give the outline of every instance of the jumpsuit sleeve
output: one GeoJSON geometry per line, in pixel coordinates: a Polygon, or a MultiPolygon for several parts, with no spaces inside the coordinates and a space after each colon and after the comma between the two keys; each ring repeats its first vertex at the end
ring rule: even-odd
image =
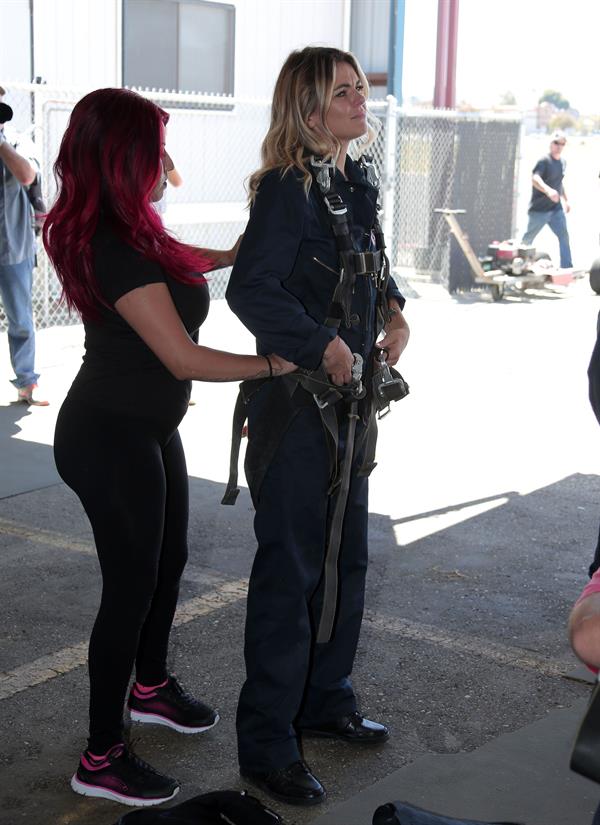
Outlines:
{"type": "Polygon", "coordinates": [[[304,226],[307,201],[302,182],[297,176],[289,172],[282,178],[278,169],[266,175],[261,182],[229,281],[226,298],[231,309],[256,338],[258,351],[266,354],[273,352],[303,368],[316,369],[321,362],[324,350],[336,334],[336,330],[326,326],[308,314],[301,300],[285,284],[293,271],[304,236],[304,226]]]}
{"type": "Polygon", "coordinates": [[[397,300],[401,310],[403,310],[406,302],[406,299],[400,291],[392,277],[390,277],[388,283],[387,287],[386,294],[387,299],[394,298],[397,300]]]}

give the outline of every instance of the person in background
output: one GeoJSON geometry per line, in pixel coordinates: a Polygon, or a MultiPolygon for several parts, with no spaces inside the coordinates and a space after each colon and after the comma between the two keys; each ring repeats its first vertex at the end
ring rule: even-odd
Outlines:
{"type": "MultiPolygon", "coordinates": [[[[578,657],[598,676],[600,669],[600,553],[597,546],[595,557],[589,571],[590,579],[584,587],[569,616],[568,629],[571,646],[578,657]]],[[[596,418],[600,424],[600,314],[599,312],[596,329],[596,340],[588,368],[589,399],[596,418]]],[[[599,713],[591,706],[600,703],[600,692],[596,690],[590,706],[593,715],[599,713]]],[[[600,825],[600,804],[594,818],[592,825],[600,825]]],[[[600,740],[596,746],[600,750],[600,740]]]]}
{"type": "Polygon", "coordinates": [[[171,799],[179,789],[178,781],[151,768],[128,748],[124,738],[123,711],[125,699],[133,721],[163,725],[183,734],[199,733],[214,727],[219,717],[211,707],[187,693],[167,665],[168,642],[187,554],[188,478],[182,443],[177,428],[188,407],[192,380],[227,381],[276,376],[296,368],[278,356],[239,355],[198,345],[198,330],[208,313],[209,295],[203,272],[232,263],[233,252],[202,250],[183,244],[167,233],[152,204],[162,197],[172,163],[164,145],[168,114],[150,101],[127,89],[100,89],[85,96],[75,105],[54,166],[59,194],[43,225],[44,244],[59,278],[68,307],[82,315],[85,332],[84,360],[58,414],[54,443],[55,460],[60,475],[79,497],[92,526],[102,574],[102,595],[89,646],[90,715],[89,740],[70,783],[76,792],[132,805],[150,806],[171,799]],[[127,698],[129,679],[135,667],[135,681],[127,698]]]}
{"type": "Polygon", "coordinates": [[[562,156],[566,141],[566,135],[561,131],[556,131],[551,135],[550,151],[536,162],[532,175],[532,193],[528,213],[528,226],[523,238],[523,243],[530,245],[544,226],[548,225],[559,241],[560,267],[568,270],[573,266],[566,218],[566,214],[571,210],[564,184],[566,162],[562,156]]]}
{"type": "Polygon", "coordinates": [[[157,211],[163,218],[166,212],[167,204],[168,185],[169,184],[175,188],[181,187],[183,183],[183,179],[181,175],[174,165],[167,173],[167,187],[162,198],[154,204],[157,211]]]}
{"type": "Polygon", "coordinates": [[[2,102],[6,91],[0,86],[0,298],[7,321],[10,362],[16,378],[11,381],[17,390],[18,401],[28,405],[47,406],[48,402],[34,397],[40,375],[35,370],[35,333],[32,302],[32,286],[36,244],[32,220],[32,209],[27,193],[27,187],[34,182],[37,172],[34,160],[23,156],[7,138],[4,132],[5,123],[12,118],[12,109],[2,102]]]}
{"type": "MultiPolygon", "coordinates": [[[[573,650],[581,661],[595,673],[597,679],[600,668],[600,570],[597,570],[584,587],[570,614],[568,625],[570,642],[573,650]]],[[[593,708],[600,703],[600,692],[596,691],[592,698],[590,706],[587,713],[593,718],[598,718],[598,708],[593,708]]],[[[595,813],[592,825],[600,825],[600,804],[595,813]]],[[[600,737],[595,747],[600,750],[600,737]]]]}

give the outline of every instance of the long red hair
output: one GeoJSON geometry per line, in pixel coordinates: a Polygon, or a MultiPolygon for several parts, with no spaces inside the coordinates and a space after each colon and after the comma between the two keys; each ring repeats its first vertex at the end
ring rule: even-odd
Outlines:
{"type": "Polygon", "coordinates": [[[100,217],[108,222],[120,238],[147,258],[160,264],[168,274],[179,281],[198,284],[205,280],[192,273],[207,272],[211,264],[200,253],[177,240],[166,231],[159,216],[150,201],[150,195],[160,179],[165,127],[169,117],[165,111],[133,91],[115,88],[95,90],[81,99],[73,109],[54,168],[58,189],[57,199],[46,217],[43,230],[44,245],[62,286],[63,296],[70,310],[76,309],[84,319],[97,319],[105,302],[101,295],[94,275],[92,241],[100,217]]]}

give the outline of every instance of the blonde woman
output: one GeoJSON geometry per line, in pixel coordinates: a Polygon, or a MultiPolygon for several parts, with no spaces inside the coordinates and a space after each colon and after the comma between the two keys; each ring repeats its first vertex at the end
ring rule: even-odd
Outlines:
{"type": "Polygon", "coordinates": [[[388,274],[377,217],[377,182],[371,163],[353,161],[347,153],[352,144],[364,151],[373,137],[366,110],[367,81],[354,55],[333,48],[309,47],[288,56],[275,86],[270,127],[262,146],[262,166],[250,179],[251,213],[227,291],[228,304],[257,339],[258,353],[275,353],[303,368],[287,381],[278,379],[245,388],[249,440],[245,468],[256,511],[255,529],[258,545],[249,587],[245,643],[246,678],[237,712],[238,749],[241,775],[275,798],[291,804],[311,805],[325,799],[325,789],[301,757],[299,736],[332,737],[353,745],[378,744],[389,738],[386,726],[367,719],[359,712],[350,679],[362,618],[367,557],[367,490],[374,415],[371,388],[385,357],[389,366],[397,363],[410,335],[401,311],[405,301],[388,274]]]}

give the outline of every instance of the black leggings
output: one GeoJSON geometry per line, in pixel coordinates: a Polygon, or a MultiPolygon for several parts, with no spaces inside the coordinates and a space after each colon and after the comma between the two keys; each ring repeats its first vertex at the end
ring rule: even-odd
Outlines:
{"type": "Polygon", "coordinates": [[[134,664],[137,678],[143,684],[156,685],[165,679],[168,641],[178,596],[179,582],[187,559],[188,481],[184,452],[177,430],[165,441],[156,435],[157,428],[150,422],[97,412],[67,399],[58,416],[54,449],[57,468],[62,478],[79,497],[91,522],[102,573],[102,598],[89,644],[90,713],[89,750],[100,754],[122,739],[124,700],[134,664]]]}

